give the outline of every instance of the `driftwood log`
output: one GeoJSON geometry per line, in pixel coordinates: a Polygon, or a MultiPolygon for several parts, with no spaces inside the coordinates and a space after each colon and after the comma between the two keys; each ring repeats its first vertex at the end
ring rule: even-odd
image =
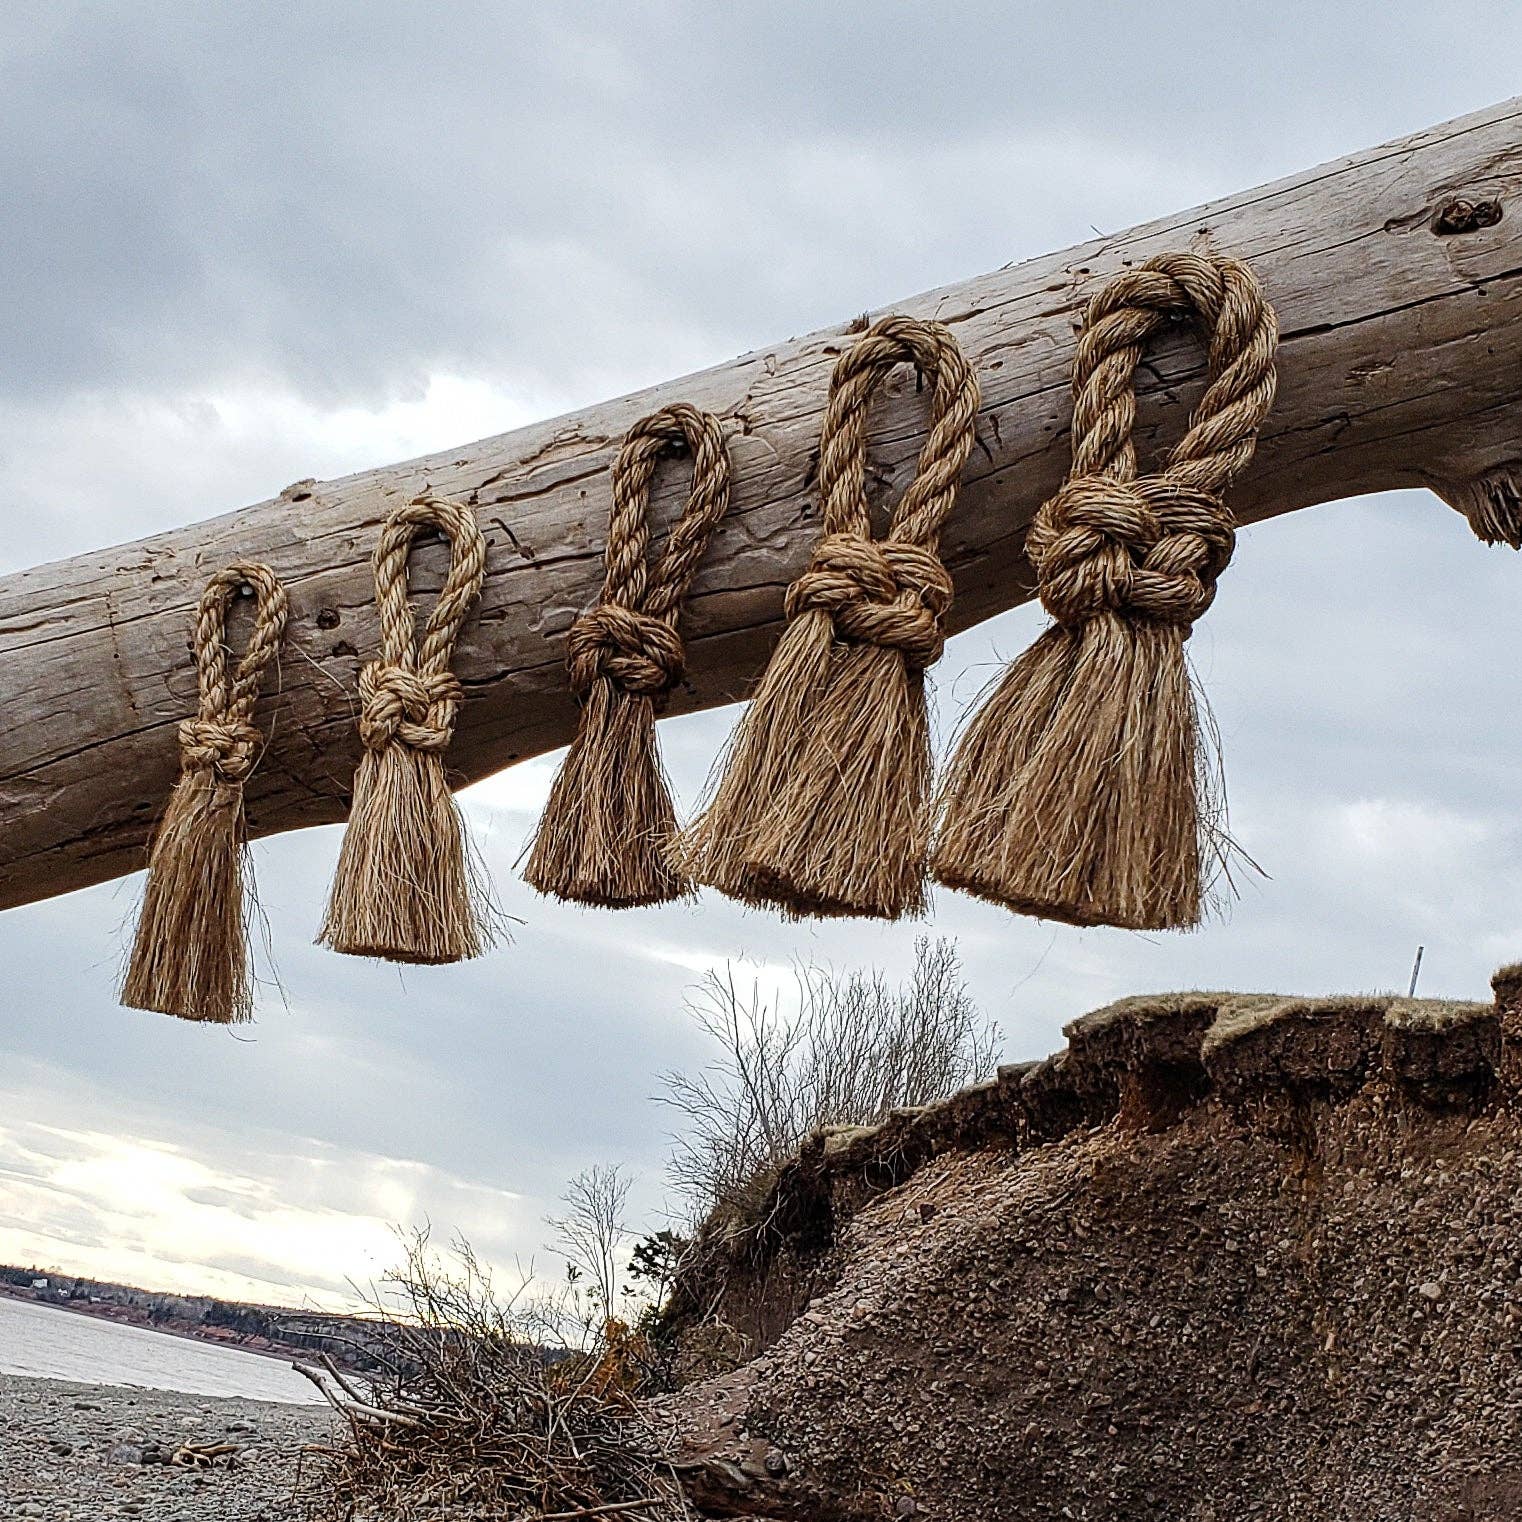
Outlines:
{"type": "MultiPolygon", "coordinates": [[[[352,707],[358,666],[377,646],[368,557],[385,514],[424,487],[475,503],[490,543],[485,596],[460,641],[455,666],[468,692],[449,762],[464,782],[569,741],[577,714],[564,677],[564,636],[574,617],[597,600],[610,466],[625,428],[654,407],[689,400],[724,420],[735,466],[735,506],[694,586],[688,617],[689,675],[674,712],[741,698],[779,628],[784,585],[803,567],[815,533],[814,454],[832,365],[856,322],[840,326],[611,403],[424,458],[331,482],[299,481],[270,501],[146,540],[0,578],[0,908],[60,893],[136,869],[179,760],[173,726],[195,707],[192,613],[207,575],[237,557],[267,561],[290,587],[290,628],[279,682],[270,681],[258,720],[273,740],[247,791],[251,832],[259,836],[343,818],[358,750],[352,707]]],[[[1059,483],[1067,463],[1068,369],[1082,303],[1124,265],[1166,249],[1205,245],[1252,261],[1283,321],[1279,400],[1232,504],[1245,523],[1361,492],[1425,485],[1464,513],[1484,540],[1522,542],[1522,98],[1260,189],[898,303],[893,309],[950,323],[983,385],[977,444],[943,548],[958,589],[952,624],[964,628],[1033,595],[1021,545],[1032,512],[1059,483]]],[[[1150,358],[1141,377],[1140,448],[1177,436],[1201,378],[1199,345],[1181,338],[1150,358]]],[[[922,435],[923,409],[907,376],[874,419],[873,466],[887,488],[905,483],[922,435]]],[[[414,590],[436,592],[448,555],[441,543],[414,556],[414,590]]],[[[669,522],[686,487],[679,470],[661,483],[654,510],[669,522]]]]}

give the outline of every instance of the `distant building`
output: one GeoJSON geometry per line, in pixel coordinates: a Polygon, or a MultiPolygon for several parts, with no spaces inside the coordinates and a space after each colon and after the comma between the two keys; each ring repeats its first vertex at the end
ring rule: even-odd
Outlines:
{"type": "Polygon", "coordinates": [[[44,1291],[48,1289],[49,1285],[49,1280],[44,1276],[39,1278],[34,1278],[31,1282],[31,1289],[39,1291],[44,1291]]]}

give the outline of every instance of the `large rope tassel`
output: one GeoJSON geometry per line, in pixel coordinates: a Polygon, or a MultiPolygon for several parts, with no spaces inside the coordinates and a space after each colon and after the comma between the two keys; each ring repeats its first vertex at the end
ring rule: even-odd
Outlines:
{"type": "Polygon", "coordinates": [[[1006,672],[960,743],[943,787],[933,871],[939,881],[1043,918],[1142,929],[1187,928],[1198,923],[1211,874],[1227,850],[1184,648],[1193,623],[1209,606],[1234,546],[1234,521],[1220,494],[1251,457],[1275,389],[1276,318],[1250,268],[1237,261],[1180,253],[1160,256],[1118,277],[1088,309],[1074,363],[1073,467],[1061,490],[1039,510],[1026,541],[1043,604],[1056,622],[1006,672]],[[1135,418],[1134,374],[1149,336],[1179,317],[1193,317],[1209,336],[1209,379],[1188,431],[1160,473],[1139,477],[1132,435],[1135,418]]]}
{"type": "Polygon", "coordinates": [[[868,329],[836,364],[821,438],[819,479],[824,529],[807,570],[787,591],[788,624],[733,742],[724,774],[705,813],[678,842],[677,858],[693,878],[748,902],[775,905],[794,915],[867,915],[892,919],[924,910],[931,765],[923,673],[941,655],[952,584],[936,550],[973,443],[979,395],[974,376],[947,327],[891,316],[868,329]],[[886,539],[874,541],[866,492],[866,423],[871,398],[893,369],[910,362],[930,391],[931,426],[914,478],[895,510],[886,539]]]}
{"type": "Polygon", "coordinates": [[[272,572],[264,565],[238,562],[212,576],[200,600],[195,637],[199,692],[198,715],[179,724],[181,772],[152,845],[144,897],[121,995],[122,1004],[192,1020],[228,1024],[251,1019],[253,1002],[246,943],[248,880],[243,789],[263,743],[251,719],[263,677],[283,638],[288,614],[287,594],[272,572]],[[227,665],[226,622],[229,604],[247,586],[256,598],[254,625],[245,653],[231,677],[227,665]]]}
{"type": "Polygon", "coordinates": [[[730,502],[730,468],[719,420],[686,404],[676,404],[640,420],[629,430],[614,466],[605,578],[600,603],[572,625],[568,642],[571,684],[583,703],[577,734],[553,786],[535,837],[524,877],[539,891],[572,901],[607,907],[628,907],[672,900],[690,893],[691,885],[668,860],[677,820],[655,740],[655,720],[683,672],[685,651],[676,626],[690,580],[730,502]],[[652,479],[661,460],[686,448],[693,460],[691,496],[653,570],[647,564],[650,536],[648,513],[652,479]]]}
{"type": "Polygon", "coordinates": [[[361,669],[359,730],[364,749],[320,941],[341,952],[412,963],[448,963],[476,956],[492,941],[494,911],[443,768],[443,754],[451,740],[463,690],[450,667],[460,627],[479,595],[484,578],[485,543],[471,508],[445,499],[425,495],[396,510],[384,524],[373,562],[382,655],[361,669]],[[453,545],[447,580],[427,620],[420,644],[408,600],[407,564],[414,537],[435,528],[453,545]]]}

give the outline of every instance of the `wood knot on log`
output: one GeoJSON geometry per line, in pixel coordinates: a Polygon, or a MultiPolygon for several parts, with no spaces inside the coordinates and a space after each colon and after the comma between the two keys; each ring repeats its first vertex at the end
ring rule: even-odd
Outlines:
{"type": "Polygon", "coordinates": [[[1432,222],[1432,231],[1438,236],[1450,236],[1466,234],[1494,226],[1502,219],[1503,211],[1501,202],[1496,199],[1473,201],[1455,197],[1438,208],[1432,222]]]}

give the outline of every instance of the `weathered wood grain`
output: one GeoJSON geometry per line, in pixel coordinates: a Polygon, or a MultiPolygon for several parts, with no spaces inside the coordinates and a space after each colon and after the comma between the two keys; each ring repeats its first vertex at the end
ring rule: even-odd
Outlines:
{"type": "MultiPolygon", "coordinates": [[[[135,869],[178,764],[173,725],[194,706],[190,614],[206,575],[237,555],[267,560],[288,583],[293,614],[279,688],[264,699],[259,716],[274,738],[248,792],[256,835],[341,819],[357,752],[351,705],[358,665],[376,648],[368,559],[380,519],[423,485],[476,502],[491,545],[484,602],[462,637],[456,666],[469,692],[449,762],[466,781],[568,741],[576,714],[563,677],[563,635],[574,616],[596,598],[610,463],[624,428],[655,406],[683,398],[718,413],[729,431],[736,474],[735,508],[698,578],[688,620],[691,674],[676,711],[740,698],[777,631],[784,585],[804,564],[816,527],[812,487],[816,439],[831,366],[849,335],[845,324],[632,396],[440,454],[330,482],[299,482],[270,501],[154,538],[0,578],[0,908],[62,892],[135,869]]],[[[1255,462],[1231,498],[1244,522],[1380,488],[1427,485],[1467,513],[1486,538],[1517,536],[1522,469],[1522,100],[1516,100],[1263,188],[896,304],[894,309],[951,323],[980,377],[984,394],[976,449],[944,548],[958,588],[953,624],[963,628],[1032,595],[1021,546],[1032,511],[1059,483],[1067,461],[1068,365],[1082,302],[1125,264],[1169,248],[1203,244],[1253,261],[1284,325],[1280,393],[1255,462]]],[[[1151,358],[1142,377],[1142,450],[1177,436],[1201,377],[1198,346],[1181,338],[1151,358]]],[[[872,457],[885,492],[906,483],[924,418],[908,376],[877,414],[872,457]]],[[[443,546],[414,556],[415,587],[437,589],[443,546]]],[[[656,510],[669,516],[684,489],[678,475],[662,481],[656,510]]]]}

